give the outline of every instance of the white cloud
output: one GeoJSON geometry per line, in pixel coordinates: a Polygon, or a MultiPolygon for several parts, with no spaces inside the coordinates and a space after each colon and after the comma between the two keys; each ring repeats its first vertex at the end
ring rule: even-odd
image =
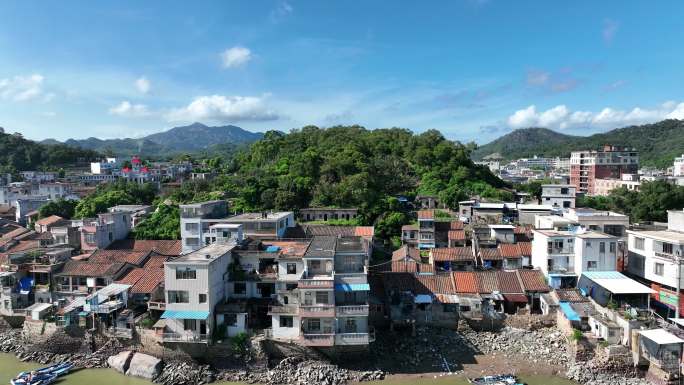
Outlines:
{"type": "Polygon", "coordinates": [[[151,84],[149,80],[145,77],[144,76],[139,78],[135,81],[135,86],[138,91],[143,94],[147,94],[150,90],[151,88],[151,84]]]}
{"type": "Polygon", "coordinates": [[[270,16],[271,21],[275,23],[280,22],[284,18],[291,14],[294,10],[290,3],[286,1],[280,1],[275,8],[271,11],[270,16]]]}
{"type": "Polygon", "coordinates": [[[244,65],[251,60],[252,56],[251,51],[247,48],[239,46],[235,46],[224,51],[221,55],[223,63],[223,68],[232,68],[239,67],[244,65]]]}
{"type": "Polygon", "coordinates": [[[140,104],[133,104],[128,101],[123,101],[119,104],[109,109],[109,114],[125,117],[142,117],[150,115],[150,111],[148,109],[146,105],[140,104]]]}
{"type": "Polygon", "coordinates": [[[44,77],[39,74],[33,74],[29,76],[17,76],[10,78],[0,79],[0,98],[5,100],[22,101],[28,101],[38,99],[42,97],[44,101],[50,101],[54,96],[54,94],[45,94],[43,88],[44,77]]]}
{"type": "Polygon", "coordinates": [[[550,73],[545,71],[532,70],[527,72],[527,84],[533,86],[542,86],[547,84],[550,78],[550,73]]]}
{"type": "Polygon", "coordinates": [[[617,33],[619,28],[619,24],[616,20],[606,19],[603,24],[602,36],[605,43],[611,43],[617,33]]]}
{"type": "Polygon", "coordinates": [[[676,102],[670,101],[654,108],[635,107],[630,110],[622,110],[609,107],[604,108],[598,112],[584,111],[571,111],[566,105],[559,105],[544,111],[537,111],[536,106],[532,104],[526,108],[516,111],[508,117],[507,122],[511,128],[542,127],[555,129],[578,128],[614,128],[627,125],[651,123],[666,119],[684,119],[684,102],[676,102]]]}
{"type": "Polygon", "coordinates": [[[170,121],[193,121],[210,120],[224,122],[253,121],[260,121],[275,120],[279,118],[278,114],[269,108],[266,104],[265,99],[269,96],[267,95],[261,97],[251,96],[233,96],[212,95],[196,97],[188,106],[172,110],[166,117],[170,121]]]}

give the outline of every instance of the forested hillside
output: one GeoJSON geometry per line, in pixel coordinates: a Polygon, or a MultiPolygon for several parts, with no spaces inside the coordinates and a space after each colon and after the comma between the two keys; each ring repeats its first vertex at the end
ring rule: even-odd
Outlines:
{"type": "Polygon", "coordinates": [[[94,151],[75,148],[61,144],[40,144],[30,140],[25,139],[22,135],[17,133],[13,134],[0,133],[0,172],[7,172],[12,173],[25,170],[48,170],[46,169],[56,170],[61,167],[70,167],[97,159],[99,155],[94,151]]]}
{"type": "Polygon", "coordinates": [[[585,137],[567,135],[543,128],[533,128],[519,129],[512,132],[476,149],[473,153],[474,159],[479,159],[493,153],[498,153],[508,160],[536,155],[545,156],[559,156],[566,157],[574,150],[596,149],[606,144],[635,147],[640,153],[641,164],[648,166],[654,166],[663,168],[671,166],[674,158],[681,155],[684,151],[684,121],[678,120],[665,120],[658,123],[627,127],[616,129],[606,132],[585,137]]]}

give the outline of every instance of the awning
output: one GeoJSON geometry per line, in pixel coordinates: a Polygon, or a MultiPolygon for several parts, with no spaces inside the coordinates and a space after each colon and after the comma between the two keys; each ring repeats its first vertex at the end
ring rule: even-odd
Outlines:
{"type": "Polygon", "coordinates": [[[599,272],[584,272],[583,275],[601,287],[614,294],[648,294],[655,293],[655,291],[648,287],[616,271],[603,271],[599,272]]]}
{"type": "Polygon", "coordinates": [[[648,339],[659,345],[678,344],[684,343],[684,341],[678,337],[670,333],[663,329],[654,329],[648,330],[639,331],[639,334],[648,339]]]}
{"type": "Polygon", "coordinates": [[[370,291],[370,289],[369,284],[365,283],[366,284],[357,284],[337,283],[339,284],[335,284],[335,290],[338,291],[348,292],[357,291],[370,291]]]}
{"type": "Polygon", "coordinates": [[[439,302],[443,304],[458,304],[459,302],[459,298],[457,295],[447,294],[435,294],[436,297],[438,301],[439,302]]]}
{"type": "Polygon", "coordinates": [[[161,317],[163,319],[187,319],[204,320],[209,317],[209,311],[183,311],[165,310],[161,317]]]}
{"type": "Polygon", "coordinates": [[[526,303],[528,302],[528,298],[523,294],[503,294],[504,299],[508,302],[521,303],[526,303]]]}
{"type": "Polygon", "coordinates": [[[414,299],[414,303],[419,304],[425,304],[432,303],[432,298],[430,295],[422,294],[418,294],[420,295],[416,295],[414,299]]]}
{"type": "Polygon", "coordinates": [[[569,321],[579,321],[581,320],[579,315],[578,314],[572,307],[569,303],[565,302],[560,302],[559,306],[561,310],[569,321]]]}

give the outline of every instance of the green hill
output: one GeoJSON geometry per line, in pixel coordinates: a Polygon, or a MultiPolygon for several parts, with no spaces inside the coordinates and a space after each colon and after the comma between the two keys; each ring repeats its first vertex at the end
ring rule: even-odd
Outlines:
{"type": "Polygon", "coordinates": [[[529,128],[516,130],[476,149],[472,154],[473,158],[477,160],[493,153],[500,153],[505,159],[514,159],[536,155],[543,156],[555,156],[568,157],[571,151],[591,149],[595,149],[607,144],[634,147],[640,152],[641,164],[646,166],[667,167],[672,165],[674,157],[679,156],[684,152],[684,121],[678,120],[665,120],[657,123],[620,128],[603,133],[587,136],[575,136],[567,135],[543,128],[529,128]]]}
{"type": "Polygon", "coordinates": [[[50,169],[55,170],[61,167],[71,167],[84,164],[93,160],[95,160],[100,157],[96,151],[75,148],[62,144],[42,144],[26,139],[20,134],[8,134],[0,132],[0,171],[12,173],[17,171],[43,169],[50,169]]]}

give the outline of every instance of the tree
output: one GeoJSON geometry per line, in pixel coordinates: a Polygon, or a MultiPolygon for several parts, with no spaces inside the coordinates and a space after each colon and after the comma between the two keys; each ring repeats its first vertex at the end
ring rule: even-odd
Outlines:
{"type": "Polygon", "coordinates": [[[66,219],[70,219],[74,217],[77,201],[73,200],[67,200],[60,198],[55,200],[52,200],[43,206],[39,210],[39,217],[42,218],[48,217],[52,215],[56,215],[66,219]]]}
{"type": "Polygon", "coordinates": [[[136,225],[132,232],[135,239],[180,239],[180,214],[179,207],[175,205],[171,205],[159,204],[155,212],[136,225]]]}

